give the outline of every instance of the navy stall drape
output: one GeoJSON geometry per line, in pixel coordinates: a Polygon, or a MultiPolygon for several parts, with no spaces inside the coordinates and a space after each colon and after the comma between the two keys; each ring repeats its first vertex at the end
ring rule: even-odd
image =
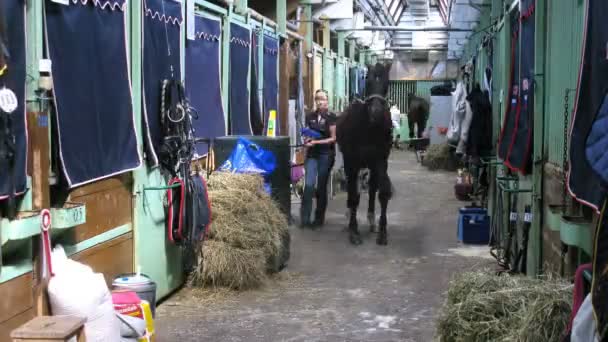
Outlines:
{"type": "Polygon", "coordinates": [[[11,134],[15,136],[15,154],[11,161],[0,158],[0,200],[13,195],[23,193],[26,189],[27,138],[26,123],[25,99],[26,60],[25,41],[26,37],[25,16],[25,0],[0,0],[1,11],[7,32],[6,41],[9,54],[6,71],[0,78],[0,89],[5,88],[10,90],[16,95],[18,102],[17,108],[11,114],[11,134]]]}
{"type": "Polygon", "coordinates": [[[513,137],[515,131],[516,117],[520,108],[519,95],[519,77],[520,73],[519,56],[520,47],[519,40],[519,11],[516,10],[511,13],[511,51],[510,70],[509,97],[507,103],[506,110],[500,135],[498,145],[498,155],[502,160],[506,160],[512,145],[513,137]]]}
{"type": "MultiPolygon", "coordinates": [[[[220,47],[221,25],[220,21],[196,16],[195,21],[196,40],[186,40],[185,78],[187,95],[191,104],[197,112],[197,117],[193,118],[194,136],[201,138],[214,138],[226,135],[226,129],[221,92],[221,76],[220,47]]],[[[198,155],[205,155],[207,151],[207,144],[196,144],[196,151],[198,155]]]]}
{"type": "Polygon", "coordinates": [[[181,80],[180,47],[180,27],[182,23],[181,10],[181,4],[173,0],[143,0],[144,10],[143,30],[144,34],[143,47],[143,115],[146,151],[149,157],[148,161],[153,166],[158,166],[158,152],[163,139],[161,131],[160,108],[161,82],[166,79],[181,80]]]}
{"type": "Polygon", "coordinates": [[[608,10],[608,3],[604,0],[587,0],[586,25],[584,40],[584,49],[579,78],[577,101],[575,107],[575,116],[571,136],[571,172],[569,182],[572,193],[581,201],[602,209],[595,231],[591,296],[596,327],[596,331],[601,332],[600,340],[605,341],[608,335],[608,308],[605,303],[608,298],[608,275],[605,271],[608,267],[608,199],[605,192],[608,181],[608,81],[608,28],[605,17],[608,10]],[[581,161],[579,154],[582,149],[582,137],[586,141],[586,159],[581,161]],[[599,205],[598,199],[603,200],[603,205],[599,205]]]}
{"type": "Polygon", "coordinates": [[[277,39],[268,36],[264,36],[264,87],[263,92],[264,106],[264,115],[265,129],[267,127],[270,111],[274,110],[277,111],[276,121],[275,125],[276,129],[276,135],[281,135],[278,112],[278,73],[277,75],[278,59],[279,43],[277,39]]]}
{"type": "Polygon", "coordinates": [[[364,69],[362,68],[359,69],[358,80],[359,84],[358,91],[360,97],[365,97],[365,91],[366,77],[366,73],[364,69]]]}
{"type": "Polygon", "coordinates": [[[512,141],[505,163],[511,170],[526,174],[531,171],[530,165],[532,149],[534,106],[534,57],[535,41],[534,37],[535,33],[534,19],[535,0],[521,0],[522,12],[520,19],[520,30],[521,34],[520,45],[520,81],[519,108],[516,117],[512,141]]]}
{"type": "MultiPolygon", "coordinates": [[[[587,139],[601,106],[608,91],[608,80],[606,76],[608,72],[608,63],[606,47],[608,36],[608,29],[605,23],[605,15],[607,7],[606,2],[602,0],[591,0],[587,2],[585,30],[582,61],[579,72],[579,79],[573,111],[574,115],[570,134],[570,147],[569,151],[570,163],[570,169],[568,177],[568,188],[570,193],[575,199],[599,212],[601,204],[606,194],[605,184],[589,163],[585,150],[587,139]]],[[[594,127],[595,133],[605,134],[608,130],[600,126],[594,127]]],[[[601,125],[602,121],[596,122],[601,125]]],[[[608,148],[604,146],[604,151],[608,148]]]]}
{"type": "Polygon", "coordinates": [[[230,133],[233,135],[252,135],[252,129],[250,119],[250,98],[248,86],[249,64],[251,40],[251,31],[235,23],[231,23],[230,56],[230,90],[229,113],[230,133]]]}
{"type": "Polygon", "coordinates": [[[141,157],[138,151],[130,85],[126,44],[125,0],[113,0],[102,3],[94,2],[73,2],[68,6],[45,2],[47,48],[52,64],[60,159],[68,186],[74,187],[135,169],[141,165],[141,157]]]}
{"type": "Polygon", "coordinates": [[[253,135],[262,135],[264,132],[264,125],[259,95],[258,78],[259,69],[258,44],[258,37],[254,31],[252,34],[251,63],[251,69],[250,92],[251,96],[250,107],[250,119],[253,135]]]}
{"type": "Polygon", "coordinates": [[[359,69],[355,67],[351,67],[350,69],[349,76],[349,99],[351,99],[352,100],[357,93],[357,89],[356,89],[358,77],[357,70],[359,69]]]}

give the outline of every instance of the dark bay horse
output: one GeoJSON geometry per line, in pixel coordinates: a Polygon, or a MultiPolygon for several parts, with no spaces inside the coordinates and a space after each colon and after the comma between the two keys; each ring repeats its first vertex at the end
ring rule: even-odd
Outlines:
{"type": "Polygon", "coordinates": [[[423,98],[419,97],[412,93],[408,94],[408,114],[409,138],[412,139],[415,137],[418,138],[422,138],[422,134],[426,127],[427,122],[429,115],[429,103],[423,98]],[[417,128],[415,135],[414,128],[415,124],[417,128]]]}
{"type": "Polygon", "coordinates": [[[388,203],[392,195],[392,187],[388,172],[388,158],[391,150],[392,140],[392,123],[387,99],[390,64],[385,65],[378,63],[373,66],[368,66],[368,73],[366,81],[366,96],[364,100],[354,99],[339,118],[336,127],[337,143],[343,156],[348,192],[347,206],[349,210],[349,239],[352,244],[357,245],[362,243],[357,221],[357,210],[360,198],[357,183],[360,169],[369,169],[369,196],[368,219],[370,223],[370,230],[374,232],[375,210],[375,201],[377,192],[382,210],[379,221],[379,233],[377,237],[377,245],[387,245],[387,219],[386,215],[388,203]]]}

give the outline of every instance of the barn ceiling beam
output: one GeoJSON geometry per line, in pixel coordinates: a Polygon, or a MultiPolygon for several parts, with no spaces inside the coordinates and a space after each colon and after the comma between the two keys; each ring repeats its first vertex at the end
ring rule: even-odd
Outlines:
{"type": "Polygon", "coordinates": [[[448,51],[447,47],[426,47],[422,48],[412,47],[388,47],[382,50],[369,50],[373,52],[392,51],[406,52],[423,51],[448,51]]]}
{"type": "Polygon", "coordinates": [[[414,32],[418,31],[431,32],[473,32],[473,29],[456,28],[438,27],[418,27],[396,26],[366,26],[363,28],[356,29],[354,28],[350,28],[336,29],[336,32],[345,31],[405,31],[414,32]]]}

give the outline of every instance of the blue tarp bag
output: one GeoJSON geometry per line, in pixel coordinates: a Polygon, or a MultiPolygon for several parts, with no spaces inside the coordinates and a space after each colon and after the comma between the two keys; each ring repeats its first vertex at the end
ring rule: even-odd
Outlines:
{"type": "Polygon", "coordinates": [[[302,136],[314,139],[318,139],[322,137],[321,133],[317,131],[310,128],[305,127],[301,129],[301,134],[302,136]]]}
{"type": "Polygon", "coordinates": [[[226,161],[220,166],[219,171],[238,173],[251,173],[260,174],[263,176],[265,183],[264,185],[266,192],[271,193],[271,188],[269,182],[270,176],[276,167],[276,158],[273,153],[262,148],[256,144],[240,136],[235,147],[226,161]]]}

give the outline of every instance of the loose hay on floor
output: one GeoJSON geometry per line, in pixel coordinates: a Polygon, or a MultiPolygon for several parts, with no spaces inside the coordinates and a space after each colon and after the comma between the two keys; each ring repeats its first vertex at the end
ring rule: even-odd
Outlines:
{"type": "Polygon", "coordinates": [[[461,273],[450,282],[447,301],[439,318],[437,330],[440,341],[448,342],[465,341],[514,341],[521,342],[544,341],[558,341],[565,329],[570,315],[572,296],[572,286],[562,281],[553,279],[533,279],[519,276],[497,275],[485,271],[461,273]]]}
{"type": "Polygon", "coordinates": [[[456,170],[458,164],[456,160],[451,151],[450,146],[446,143],[441,144],[436,144],[430,145],[426,151],[422,164],[430,170],[445,170],[452,171],[456,170]]]}
{"type": "Polygon", "coordinates": [[[289,253],[289,236],[287,219],[269,195],[264,192],[262,176],[216,172],[210,176],[208,183],[212,215],[212,222],[207,241],[205,241],[201,252],[199,247],[199,262],[191,277],[190,285],[195,286],[224,286],[236,289],[248,289],[258,287],[264,283],[268,273],[278,272],[289,253]]]}

